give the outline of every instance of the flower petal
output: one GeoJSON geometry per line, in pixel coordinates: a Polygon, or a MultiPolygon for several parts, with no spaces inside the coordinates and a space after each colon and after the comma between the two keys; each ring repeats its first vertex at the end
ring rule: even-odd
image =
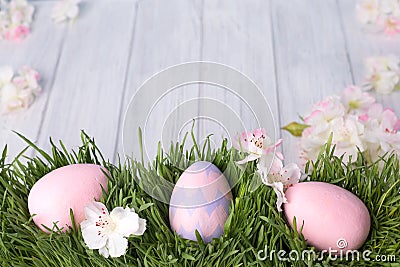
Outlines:
{"type": "Polygon", "coordinates": [[[242,160],[240,161],[235,162],[240,165],[240,164],[244,164],[251,161],[258,160],[256,159],[260,158],[260,155],[255,154],[251,153],[242,160]]]}
{"type": "Polygon", "coordinates": [[[140,228],[139,221],[139,217],[133,209],[117,207],[111,212],[110,216],[115,224],[116,224],[116,227],[115,232],[127,237],[138,232],[139,228],[140,228]]]}
{"type": "Polygon", "coordinates": [[[108,258],[110,254],[109,255],[109,251],[107,247],[108,246],[105,246],[99,249],[99,254],[105,257],[106,258],[108,258]]]}
{"type": "Polygon", "coordinates": [[[128,240],[121,235],[117,233],[110,235],[107,244],[107,246],[109,254],[112,257],[119,257],[125,254],[128,247],[128,240]]]}
{"type": "Polygon", "coordinates": [[[288,187],[294,184],[299,182],[301,175],[300,168],[295,163],[291,163],[287,165],[281,170],[282,184],[286,187],[288,187]]]}
{"type": "Polygon", "coordinates": [[[109,217],[108,211],[106,207],[103,203],[99,202],[89,202],[85,207],[84,209],[86,217],[86,219],[92,222],[93,222],[97,221],[100,215],[105,217],[109,217]]]}
{"type": "Polygon", "coordinates": [[[0,67],[0,86],[4,83],[9,83],[14,75],[13,69],[9,66],[4,66],[6,67],[0,67]]]}
{"type": "Polygon", "coordinates": [[[144,219],[139,218],[139,229],[135,232],[132,234],[138,236],[143,235],[146,229],[146,220],[144,219]]]}
{"type": "Polygon", "coordinates": [[[280,213],[282,210],[282,208],[281,207],[283,203],[287,203],[287,200],[284,193],[283,188],[283,184],[280,182],[276,182],[271,185],[272,186],[275,193],[276,193],[277,199],[276,206],[277,204],[277,209],[280,213]]]}
{"type": "Polygon", "coordinates": [[[82,223],[81,225],[82,235],[85,242],[89,249],[99,249],[105,246],[107,242],[107,236],[100,234],[99,233],[100,228],[92,224],[82,223]]]}

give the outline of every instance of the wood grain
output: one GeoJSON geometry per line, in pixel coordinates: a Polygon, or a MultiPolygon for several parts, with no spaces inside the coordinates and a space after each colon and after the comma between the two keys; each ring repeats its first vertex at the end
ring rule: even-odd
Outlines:
{"type": "MultiPolygon", "coordinates": [[[[31,35],[19,44],[0,42],[0,65],[10,65],[17,68],[23,65],[30,65],[42,74],[44,92],[31,108],[26,111],[0,118],[0,145],[8,144],[10,151],[10,160],[26,145],[13,134],[12,130],[20,132],[49,150],[48,138],[61,139],[69,147],[80,145],[79,132],[83,129],[95,138],[106,157],[115,162],[118,154],[123,154],[122,136],[125,114],[131,99],[145,81],[153,75],[170,66],[191,61],[210,61],[228,65],[245,74],[258,85],[270,106],[275,122],[265,115],[265,107],[257,94],[246,92],[246,86],[239,87],[238,95],[216,86],[196,85],[181,86],[162,96],[158,90],[147,90],[141,99],[144,104],[156,104],[148,116],[145,134],[150,159],[155,153],[159,139],[165,148],[173,141],[181,139],[183,132],[190,130],[192,118],[205,116],[210,118],[196,121],[196,133],[200,141],[209,133],[214,133],[215,147],[224,138],[244,129],[258,127],[250,108],[255,109],[258,116],[267,120],[263,125],[276,139],[280,136],[285,139],[284,146],[287,161],[297,161],[297,140],[278,128],[305,114],[310,110],[312,104],[329,95],[339,93],[350,83],[362,84],[364,77],[363,58],[373,55],[400,54],[400,37],[393,38],[366,33],[356,20],[355,0],[313,0],[271,1],[253,0],[248,1],[174,0],[169,1],[155,0],[138,1],[124,0],[107,0],[83,1],[80,16],[74,25],[57,25],[49,19],[55,1],[33,1],[37,9],[31,35]],[[229,108],[233,111],[226,116],[220,108],[229,108]],[[197,101],[206,97],[212,101],[197,101]]],[[[387,96],[376,95],[378,100],[400,112],[400,92],[387,96]]],[[[134,120],[130,131],[132,142],[137,142],[137,129],[139,120],[134,120]]],[[[173,87],[174,77],[169,77],[164,84],[154,85],[167,91],[173,87]]],[[[234,86],[237,80],[220,75],[220,81],[234,86]]]]}
{"type": "MultiPolygon", "coordinates": [[[[123,154],[124,150],[122,146],[122,129],[124,125],[125,112],[130,101],[141,85],[152,76],[166,68],[181,63],[200,60],[201,38],[201,1],[172,0],[174,1],[139,1],[137,7],[137,23],[135,27],[133,44],[130,59],[123,101],[121,107],[120,124],[118,138],[116,145],[116,153],[123,154]]],[[[161,96],[156,89],[146,91],[143,100],[148,104],[156,104],[156,108],[147,122],[146,129],[137,121],[132,121],[129,132],[132,144],[138,143],[137,134],[138,127],[142,127],[145,133],[145,144],[149,158],[153,158],[157,149],[157,141],[162,140],[162,145],[167,148],[171,141],[175,141],[183,136],[179,133],[190,129],[190,124],[183,125],[187,120],[185,114],[197,115],[197,103],[190,107],[180,104],[198,96],[198,86],[189,86],[178,88],[168,94],[159,102],[154,101],[161,96]]],[[[139,157],[138,145],[132,148],[128,147],[126,153],[130,156],[139,157]]],[[[174,83],[170,80],[171,84],[160,84],[156,87],[168,90],[174,83]]],[[[142,111],[145,113],[136,116],[148,116],[147,111],[142,111]]]]}
{"type": "Polygon", "coordinates": [[[40,146],[48,148],[48,138],[52,137],[56,140],[63,140],[68,147],[74,147],[80,144],[80,131],[85,130],[89,135],[94,136],[105,157],[112,159],[114,151],[114,143],[117,137],[117,130],[127,65],[133,28],[135,23],[135,2],[120,0],[108,1],[100,0],[96,1],[84,2],[81,15],[75,24],[71,25],[68,29],[61,54],[60,61],[41,132],[40,139],[40,146]]]}
{"type": "MultiPolygon", "coordinates": [[[[382,33],[380,34],[375,34],[367,32],[357,20],[355,14],[355,1],[340,0],[339,3],[342,21],[348,49],[349,53],[349,59],[353,70],[354,80],[357,85],[362,85],[365,81],[365,69],[364,62],[365,58],[373,56],[379,56],[396,55],[400,57],[400,36],[388,36],[382,33]]],[[[383,95],[373,92],[371,92],[377,99],[380,102],[385,106],[392,107],[400,116],[400,92],[394,92],[389,95],[383,95]]]]}
{"type": "MultiPolygon", "coordinates": [[[[332,0],[322,1],[315,0],[306,2],[301,0],[287,1],[274,0],[272,14],[274,34],[274,41],[279,100],[279,112],[281,116],[281,125],[285,125],[295,120],[299,121],[299,115],[305,115],[311,108],[314,103],[330,95],[339,93],[348,85],[352,83],[351,70],[348,62],[346,46],[343,32],[339,22],[340,18],[336,1],[332,0]]],[[[284,131],[284,152],[288,162],[297,161],[298,140],[284,131]]]]}
{"type": "Polygon", "coordinates": [[[200,107],[200,113],[218,120],[204,120],[200,128],[199,136],[201,140],[213,132],[215,146],[219,146],[223,138],[228,137],[232,138],[244,130],[250,130],[260,127],[266,127],[270,135],[275,139],[279,137],[279,125],[278,103],[275,78],[271,20],[269,15],[271,11],[269,1],[205,1],[204,5],[203,36],[202,56],[203,60],[225,64],[236,69],[253,80],[261,92],[257,93],[253,92],[243,84],[237,84],[236,80],[229,76],[220,78],[221,84],[230,84],[232,89],[236,88],[237,96],[227,89],[206,85],[201,87],[201,96],[221,101],[219,105],[205,104],[200,107]],[[229,109],[233,110],[225,113],[222,112],[229,109]],[[272,114],[268,111],[268,104],[271,110],[272,114]],[[257,16],[253,14],[261,13],[262,15],[257,16]]]}
{"type": "MultiPolygon", "coordinates": [[[[42,75],[41,85],[44,91],[31,108],[25,111],[4,116],[0,116],[0,147],[3,148],[6,144],[8,145],[9,159],[13,159],[27,144],[11,131],[19,132],[34,141],[38,139],[39,130],[41,129],[43,117],[45,112],[48,98],[51,93],[61,48],[66,29],[53,23],[49,15],[52,9],[52,3],[41,1],[37,1],[34,5],[36,9],[32,26],[32,33],[24,40],[20,43],[5,41],[0,41],[0,66],[10,65],[16,70],[25,65],[29,66],[37,70],[42,75]]],[[[26,155],[32,155],[29,151],[26,155]]]]}

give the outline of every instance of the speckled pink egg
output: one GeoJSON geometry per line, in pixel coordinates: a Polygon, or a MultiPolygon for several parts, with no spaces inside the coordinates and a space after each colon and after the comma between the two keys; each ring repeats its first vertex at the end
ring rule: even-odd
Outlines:
{"type": "Polygon", "coordinates": [[[368,237],[370,226],[370,215],[368,210],[364,203],[356,196],[352,193],[340,187],[331,184],[320,182],[303,182],[290,187],[285,193],[288,203],[284,204],[284,211],[288,221],[293,228],[293,219],[295,216],[298,230],[304,225],[302,232],[308,244],[319,250],[335,250],[340,251],[355,250],[360,248],[368,237]]]}
{"type": "Polygon", "coordinates": [[[106,169],[98,165],[88,164],[74,164],[57,169],[49,173],[36,182],[29,193],[28,200],[28,206],[30,214],[34,215],[33,220],[37,226],[45,232],[49,232],[42,225],[52,229],[55,223],[64,231],[68,230],[68,226],[72,225],[70,217],[70,209],[73,209],[76,225],[80,224],[85,218],[84,207],[88,202],[101,199],[102,193],[102,188],[107,191],[107,177],[102,171],[108,172],[106,169]]]}
{"type": "Polygon", "coordinates": [[[225,177],[217,167],[210,162],[200,161],[191,165],[180,177],[173,190],[170,202],[169,215],[172,230],[176,231],[181,237],[195,241],[197,240],[195,233],[196,229],[201,236],[204,242],[209,243],[214,238],[219,238],[224,232],[224,226],[229,214],[229,208],[232,198],[229,184],[225,177]]]}

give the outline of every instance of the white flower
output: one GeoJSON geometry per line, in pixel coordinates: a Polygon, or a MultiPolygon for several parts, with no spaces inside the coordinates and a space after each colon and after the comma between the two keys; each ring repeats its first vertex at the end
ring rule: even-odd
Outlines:
{"type": "Polygon", "coordinates": [[[329,138],[331,132],[329,123],[323,122],[324,123],[317,124],[308,128],[304,130],[300,140],[301,154],[303,163],[309,160],[315,161],[320,153],[321,148],[325,145],[329,138]]]}
{"type": "Polygon", "coordinates": [[[387,15],[393,15],[397,16],[399,14],[400,10],[400,2],[397,0],[380,0],[380,9],[381,13],[383,13],[387,15]]]}
{"type": "Polygon", "coordinates": [[[36,97],[41,93],[41,89],[38,83],[40,78],[38,73],[34,70],[28,67],[24,67],[18,72],[18,76],[14,77],[14,73],[11,67],[0,67],[0,113],[9,113],[21,109],[25,109],[29,107],[34,101],[36,97]]]}
{"type": "Polygon", "coordinates": [[[244,132],[233,140],[233,145],[237,150],[249,153],[249,155],[244,159],[236,163],[242,164],[259,159],[264,154],[274,153],[276,148],[280,146],[282,142],[281,138],[277,143],[273,144],[270,137],[266,134],[266,130],[262,127],[251,132],[246,131],[244,132]]]}
{"type": "Polygon", "coordinates": [[[35,8],[25,0],[12,0],[8,2],[3,0],[0,3],[0,39],[5,39],[15,41],[20,41],[27,36],[30,32],[30,24],[31,24],[35,8]]]}
{"type": "Polygon", "coordinates": [[[314,125],[326,122],[328,122],[335,118],[342,117],[345,113],[345,108],[340,99],[338,96],[331,96],[327,98],[326,99],[319,102],[314,106],[312,111],[310,115],[306,117],[305,116],[304,122],[309,125],[314,125]]]}
{"type": "Polygon", "coordinates": [[[82,0],[60,0],[55,6],[53,10],[52,17],[55,22],[59,23],[64,22],[68,20],[73,21],[78,17],[79,13],[79,4],[82,0]]]}
{"type": "Polygon", "coordinates": [[[86,220],[81,223],[82,234],[85,242],[89,249],[99,249],[99,253],[105,257],[119,257],[125,254],[128,247],[128,241],[126,237],[133,235],[143,235],[146,229],[146,220],[139,218],[138,214],[135,213],[134,209],[118,207],[114,208],[110,214],[104,204],[97,202],[90,202],[85,208],[86,220]]]}
{"type": "Polygon", "coordinates": [[[4,67],[0,67],[0,88],[1,88],[5,85],[11,82],[12,79],[14,75],[14,73],[13,69],[9,66],[2,66],[4,67]]]}
{"type": "Polygon", "coordinates": [[[324,122],[305,129],[301,138],[301,155],[306,160],[311,160],[315,161],[321,149],[326,143],[328,140],[330,135],[332,134],[332,144],[336,145],[335,152],[335,156],[342,156],[344,153],[344,162],[348,161],[351,155],[352,160],[356,160],[358,155],[358,149],[364,151],[364,145],[362,139],[364,132],[364,128],[363,124],[359,122],[357,116],[347,115],[348,116],[339,117],[334,119],[329,122],[324,122]]]}
{"type": "Polygon", "coordinates": [[[291,163],[284,167],[282,163],[278,158],[274,157],[270,157],[268,156],[260,158],[260,161],[258,165],[258,172],[262,178],[262,182],[266,185],[272,187],[277,197],[277,203],[276,203],[278,211],[282,211],[281,205],[288,202],[285,196],[284,190],[294,184],[299,182],[301,175],[299,167],[295,164],[291,163]]]}
{"type": "Polygon", "coordinates": [[[369,93],[365,92],[362,91],[360,87],[354,86],[348,86],[344,91],[341,97],[341,100],[348,111],[355,111],[356,114],[361,113],[359,112],[367,111],[372,104],[375,103],[375,98],[370,95],[369,93]]]}
{"type": "Polygon", "coordinates": [[[357,16],[360,21],[365,24],[372,23],[376,22],[379,16],[379,4],[378,0],[362,0],[358,2],[356,7],[357,11],[357,16]]]}
{"type": "Polygon", "coordinates": [[[395,56],[388,56],[386,57],[370,57],[365,60],[365,64],[367,72],[367,82],[364,86],[368,89],[374,89],[378,92],[384,94],[389,94],[399,86],[400,78],[400,61],[399,57],[395,56]]]}
{"type": "Polygon", "coordinates": [[[362,153],[365,149],[362,139],[364,132],[364,126],[359,122],[357,116],[348,116],[343,118],[338,118],[332,121],[330,125],[330,129],[333,134],[332,139],[332,143],[336,145],[335,151],[335,155],[340,157],[340,156],[344,155],[344,162],[348,162],[351,155],[353,161],[357,160],[358,154],[358,148],[362,153]]]}
{"type": "Polygon", "coordinates": [[[400,126],[400,122],[396,115],[392,109],[383,109],[382,105],[378,104],[374,104],[369,110],[365,116],[365,141],[368,145],[369,150],[368,157],[373,161],[378,160],[379,158],[387,153],[394,152],[400,155],[400,134],[398,130],[400,126]]]}

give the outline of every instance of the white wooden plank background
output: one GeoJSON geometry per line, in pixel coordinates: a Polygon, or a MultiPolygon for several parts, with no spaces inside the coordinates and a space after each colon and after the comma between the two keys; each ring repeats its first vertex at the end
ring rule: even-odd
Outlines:
{"type": "MultiPolygon", "coordinates": [[[[294,0],[290,1],[272,0],[229,1],[196,0],[192,1],[178,0],[165,1],[161,0],[87,0],[83,2],[81,15],[74,25],[55,25],[50,18],[54,1],[32,1],[37,10],[31,35],[20,44],[0,41],[0,65],[10,65],[16,68],[23,65],[29,65],[41,72],[44,92],[29,110],[15,114],[0,117],[0,146],[9,145],[11,159],[24,147],[24,143],[13,135],[12,130],[20,132],[47,149],[50,135],[55,140],[61,140],[72,148],[78,145],[80,130],[84,129],[96,139],[105,156],[115,162],[118,153],[122,153],[122,129],[125,111],[132,96],[146,79],[167,67],[189,61],[211,61],[229,65],[247,75],[261,88],[269,103],[278,127],[289,123],[308,111],[313,103],[328,95],[341,92],[345,86],[363,81],[363,58],[374,55],[400,54],[400,38],[389,38],[364,32],[355,18],[355,0],[294,0]]],[[[150,119],[146,133],[150,155],[155,153],[157,139],[163,139],[164,145],[179,138],[181,128],[189,129],[191,124],[186,124],[188,115],[218,114],[218,108],[191,103],[190,107],[181,104],[197,97],[209,97],[220,101],[240,113],[240,119],[251,125],[252,119],[242,101],[225,90],[205,85],[192,85],[175,90],[160,101],[150,119]],[[177,107],[186,107],[174,111],[170,117],[166,116],[177,107]],[[166,121],[166,126],[162,132],[159,127],[166,121]]],[[[210,133],[215,133],[214,140],[217,146],[224,132],[224,128],[209,120],[197,121],[196,132],[200,140],[210,133]]],[[[296,139],[277,129],[277,137],[282,136],[285,140],[284,151],[288,161],[296,161],[296,139]]],[[[400,115],[399,92],[387,97],[377,96],[384,104],[392,106],[400,115]]],[[[234,125],[237,118],[228,117],[221,119],[221,125],[234,125]]],[[[274,124],[266,126],[272,133],[274,124]]],[[[255,96],[244,96],[256,102],[255,96]]],[[[136,133],[132,133],[132,138],[137,138],[136,133]]]]}

